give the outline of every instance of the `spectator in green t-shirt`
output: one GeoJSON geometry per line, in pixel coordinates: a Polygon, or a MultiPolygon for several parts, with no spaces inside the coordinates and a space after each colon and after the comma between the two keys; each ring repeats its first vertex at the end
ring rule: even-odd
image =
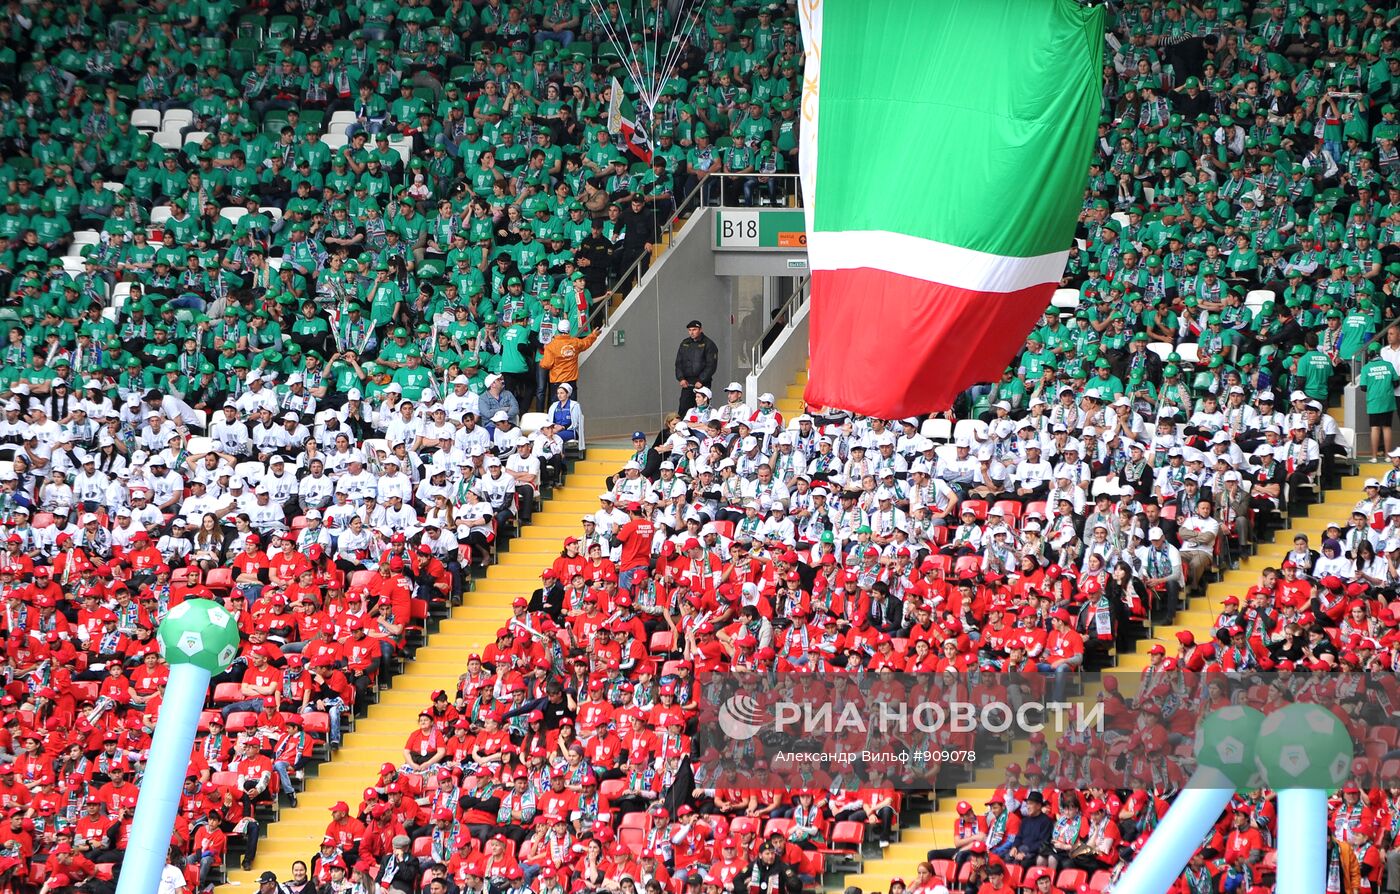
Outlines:
{"type": "Polygon", "coordinates": [[[1392,418],[1396,408],[1395,387],[1400,381],[1400,374],[1387,360],[1380,358],[1380,343],[1372,342],[1367,348],[1368,362],[1362,367],[1358,376],[1358,386],[1365,391],[1366,407],[1370,422],[1371,453],[1375,462],[1384,462],[1384,454],[1392,450],[1392,418]]]}

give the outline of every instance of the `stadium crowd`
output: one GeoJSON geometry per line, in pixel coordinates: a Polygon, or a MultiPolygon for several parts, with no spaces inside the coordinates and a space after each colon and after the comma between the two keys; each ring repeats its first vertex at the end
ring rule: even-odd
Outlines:
{"type": "MultiPolygon", "coordinates": [[[[151,631],[180,599],[212,595],[240,617],[245,652],[210,693],[177,830],[170,890],[213,886],[231,862],[250,863],[278,803],[294,803],[304,768],[331,755],[356,715],[567,468],[566,444],[583,434],[577,358],[598,337],[593,313],[689,194],[749,204],[784,198],[774,174],[795,170],[801,44],[792,5],[371,0],[346,7],[302,3],[11,4],[0,22],[0,293],[4,299],[0,489],[5,693],[0,698],[0,889],[110,892],[166,675],[151,631]],[[679,61],[642,148],[618,143],[605,127],[618,24],[632,48],[677,37],[679,61]]],[[[827,853],[894,839],[904,798],[876,771],[855,789],[715,789],[687,758],[702,676],[715,671],[1041,671],[1063,693],[1083,667],[1102,667],[1337,479],[1348,449],[1326,407],[1354,377],[1365,389],[1372,451],[1392,462],[1345,527],[1306,541],[1223,612],[1210,640],[1157,651],[1151,672],[1395,670],[1400,634],[1400,453],[1390,439],[1400,348],[1393,295],[1400,278],[1400,63],[1391,11],[1357,2],[1113,2],[1099,143],[1063,291],[1000,381],[972,389],[953,418],[875,420],[820,406],[794,419],[683,353],[681,411],[636,451],[491,643],[406,731],[404,762],[332,812],[320,849],[282,874],[264,873],[259,894],[414,892],[788,894],[820,882],[827,853]]],[[[1089,745],[1042,741],[987,805],[965,805],[953,844],[891,890],[1103,891],[1142,842],[1180,780],[1169,777],[1080,793],[1061,782],[1089,745]]],[[[1400,890],[1400,866],[1385,863],[1400,826],[1400,764],[1381,764],[1335,801],[1332,894],[1400,890]]],[[[1267,892],[1273,803],[1259,792],[1239,798],[1177,886],[1180,894],[1267,892]]]]}

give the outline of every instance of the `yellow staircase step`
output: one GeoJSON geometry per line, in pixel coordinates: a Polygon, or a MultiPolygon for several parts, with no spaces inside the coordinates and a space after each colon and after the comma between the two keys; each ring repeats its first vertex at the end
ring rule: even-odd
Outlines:
{"type": "Polygon", "coordinates": [[[381,764],[403,762],[403,745],[413,728],[417,712],[429,704],[432,690],[454,691],[459,675],[465,671],[467,656],[494,641],[496,630],[510,619],[512,599],[528,595],[539,586],[539,574],[561,550],[563,537],[581,532],[580,516],[599,510],[597,495],[606,489],[605,480],[633,454],[628,448],[589,448],[571,472],[566,486],[556,489],[546,507],[533,517],[485,575],[442,622],[428,645],[417,651],[415,658],[346,736],[343,747],[309,779],[296,808],[283,809],[280,819],[266,827],[252,872],[230,871],[230,888],[252,891],[258,873],[268,869],[284,877],[292,859],[310,859],[330,819],[328,808],[339,800],[358,805],[362,790],[376,782],[381,764]]]}

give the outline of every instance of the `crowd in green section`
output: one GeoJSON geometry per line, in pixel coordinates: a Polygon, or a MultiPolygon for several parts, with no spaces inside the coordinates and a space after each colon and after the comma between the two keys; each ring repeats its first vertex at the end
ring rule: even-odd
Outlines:
{"type": "Polygon", "coordinates": [[[155,386],[211,410],[246,391],[249,371],[282,388],[294,372],[317,385],[323,407],[359,388],[367,399],[395,381],[412,397],[464,374],[478,392],[492,373],[503,374],[520,410],[546,408],[551,377],[538,363],[556,333],[587,334],[590,315],[633,262],[646,263],[662,223],[705,180],[705,197],[720,199],[719,172],[753,175],[726,181],[723,198],[748,203],[785,201],[782,180],[765,176],[795,169],[800,41],[793,14],[781,6],[654,2],[634,8],[569,0],[525,4],[375,0],[342,6],[319,2],[252,5],[225,2],[37,4],[7,18],[0,53],[0,182],[0,286],[10,327],[0,384],[98,377],[122,399],[155,386]],[[625,113],[645,117],[630,70],[669,73],[638,146],[607,130],[613,78],[626,85],[625,113]]]}
{"type": "Polygon", "coordinates": [[[1145,410],[1171,405],[1190,417],[1208,392],[1223,400],[1231,385],[1242,385],[1250,402],[1260,391],[1301,392],[1324,403],[1371,357],[1386,361],[1365,367],[1369,411],[1377,417],[1394,411],[1394,366],[1400,359],[1394,339],[1380,336],[1396,317],[1395,287],[1400,278],[1400,46],[1390,3],[1213,1],[1111,4],[1100,121],[1081,222],[1062,285],[1079,293],[1062,293],[1006,382],[992,395],[978,388],[979,411],[989,413],[991,397],[1008,397],[1017,411],[1035,394],[1053,401],[1058,387],[1095,388],[1109,399],[1126,393],[1145,410]]]}

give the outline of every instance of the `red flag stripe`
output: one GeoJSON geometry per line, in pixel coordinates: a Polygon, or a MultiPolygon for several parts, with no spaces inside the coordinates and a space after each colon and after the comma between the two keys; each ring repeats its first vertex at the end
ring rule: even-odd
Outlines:
{"type": "Polygon", "coordinates": [[[990,292],[965,289],[871,268],[813,271],[809,344],[813,346],[810,380],[803,396],[809,407],[861,407],[864,413],[886,419],[926,413],[930,406],[949,409],[965,383],[999,379],[1004,366],[1000,358],[1015,357],[1024,345],[1024,336],[1048,304],[1056,284],[1050,281],[1011,292],[990,292]]]}

